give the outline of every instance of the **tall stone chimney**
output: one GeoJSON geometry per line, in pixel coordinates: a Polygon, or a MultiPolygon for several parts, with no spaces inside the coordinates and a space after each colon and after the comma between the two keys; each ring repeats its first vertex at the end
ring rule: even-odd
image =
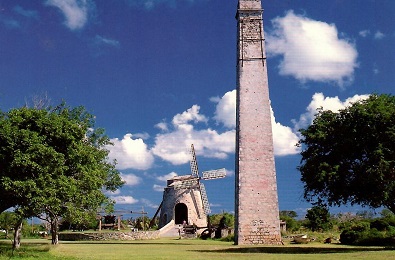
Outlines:
{"type": "Polygon", "coordinates": [[[241,245],[246,244],[281,244],[278,199],[273,144],[271,117],[265,48],[265,43],[263,23],[263,10],[260,0],[239,0],[236,18],[238,22],[237,57],[237,99],[236,156],[236,179],[235,188],[236,192],[235,205],[236,216],[235,231],[235,243],[241,245]]]}

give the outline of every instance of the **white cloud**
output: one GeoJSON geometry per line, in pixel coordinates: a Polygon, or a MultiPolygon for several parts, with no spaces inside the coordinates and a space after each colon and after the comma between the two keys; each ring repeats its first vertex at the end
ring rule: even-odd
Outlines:
{"type": "Polygon", "coordinates": [[[166,122],[161,122],[157,124],[156,123],[155,127],[163,131],[168,131],[168,126],[166,122]]]}
{"type": "Polygon", "coordinates": [[[179,175],[178,174],[174,172],[170,172],[170,173],[165,175],[156,177],[157,180],[166,182],[166,181],[175,177],[179,175]]]}
{"type": "Polygon", "coordinates": [[[159,205],[152,203],[150,200],[146,199],[142,198],[144,199],[141,199],[141,201],[144,205],[145,206],[151,208],[156,209],[160,206],[159,205]]]}
{"type": "Polygon", "coordinates": [[[300,153],[300,148],[296,146],[297,142],[299,141],[299,137],[292,131],[292,128],[283,125],[278,122],[275,121],[274,113],[272,107],[271,110],[271,122],[272,124],[273,138],[274,154],[277,156],[282,156],[296,154],[300,153]]]}
{"type": "Polygon", "coordinates": [[[203,115],[199,114],[200,106],[196,105],[193,105],[192,107],[180,114],[175,115],[173,118],[172,123],[177,127],[182,127],[182,126],[187,124],[190,122],[198,123],[199,122],[207,122],[207,118],[203,115]]]}
{"type": "Polygon", "coordinates": [[[317,109],[322,107],[325,110],[330,110],[335,112],[346,107],[359,100],[367,99],[370,95],[355,95],[352,97],[348,98],[344,101],[342,101],[337,97],[326,97],[321,93],[316,93],[312,96],[312,100],[306,109],[305,113],[301,115],[298,121],[294,120],[294,130],[295,132],[310,125],[313,121],[317,112],[317,109]]]}
{"type": "Polygon", "coordinates": [[[66,19],[65,24],[70,30],[75,30],[82,29],[86,24],[88,20],[88,14],[94,7],[94,3],[90,0],[47,0],[45,4],[47,5],[56,7],[61,10],[66,19]]]}
{"type": "Polygon", "coordinates": [[[121,173],[121,175],[120,175],[123,181],[125,181],[125,186],[134,186],[140,183],[141,182],[141,178],[133,174],[125,174],[121,173]]]}
{"type": "Polygon", "coordinates": [[[148,133],[145,132],[141,133],[137,133],[132,135],[136,138],[139,138],[145,140],[146,140],[150,138],[150,135],[148,133]]]}
{"type": "Polygon", "coordinates": [[[139,201],[131,196],[111,196],[113,197],[109,197],[117,203],[115,204],[134,204],[138,202],[139,201]]]}
{"type": "Polygon", "coordinates": [[[199,113],[200,108],[198,105],[194,105],[182,113],[175,115],[172,120],[171,130],[168,125],[166,128],[168,132],[157,134],[155,141],[155,145],[152,149],[153,153],[164,160],[176,165],[187,163],[190,159],[189,148],[191,144],[195,145],[196,153],[205,157],[223,159],[227,158],[229,153],[234,152],[234,145],[235,147],[234,137],[235,131],[232,130],[221,133],[218,132],[209,128],[200,130],[196,130],[192,123],[196,124],[202,122],[207,123],[208,121],[207,117],[199,113]]]}
{"type": "Polygon", "coordinates": [[[232,170],[230,170],[226,169],[226,177],[234,176],[235,174],[236,173],[232,170]]]}
{"type": "Polygon", "coordinates": [[[359,32],[359,34],[360,36],[365,38],[366,37],[370,34],[370,31],[368,30],[363,30],[359,32]]]}
{"type": "Polygon", "coordinates": [[[279,67],[281,75],[285,75],[292,76],[303,82],[307,81],[332,82],[336,83],[340,86],[352,81],[355,68],[357,67],[357,58],[358,54],[355,46],[345,39],[339,39],[338,32],[335,25],[313,20],[303,16],[294,14],[294,11],[288,11],[284,17],[278,17],[272,20],[273,30],[266,36],[267,48],[268,54],[274,56],[281,55],[282,57],[279,67]]]}
{"type": "Polygon", "coordinates": [[[154,191],[161,192],[163,192],[165,187],[165,186],[154,184],[153,187],[154,191]]]}
{"type": "Polygon", "coordinates": [[[374,35],[374,39],[375,39],[379,40],[384,38],[385,36],[385,34],[379,31],[377,31],[374,35]]]}
{"type": "Polygon", "coordinates": [[[118,190],[112,191],[105,190],[103,191],[105,195],[111,196],[118,195],[121,193],[120,189],[116,189],[118,190]]]}
{"type": "Polygon", "coordinates": [[[115,145],[106,147],[110,150],[109,156],[110,160],[117,159],[117,169],[137,169],[142,170],[149,169],[152,165],[154,161],[154,158],[151,152],[149,151],[147,146],[141,138],[135,139],[132,138],[132,134],[126,134],[121,141],[117,138],[110,140],[115,145]]]}
{"type": "Polygon", "coordinates": [[[97,35],[95,37],[95,43],[98,45],[106,45],[114,47],[119,47],[120,45],[119,41],[113,39],[107,38],[97,35]]]}
{"type": "Polygon", "coordinates": [[[236,118],[235,110],[236,104],[236,90],[234,90],[226,93],[225,94],[222,98],[213,98],[211,99],[212,101],[217,103],[214,119],[219,123],[221,123],[226,127],[231,128],[235,128],[236,124],[235,118],[236,118]]]}

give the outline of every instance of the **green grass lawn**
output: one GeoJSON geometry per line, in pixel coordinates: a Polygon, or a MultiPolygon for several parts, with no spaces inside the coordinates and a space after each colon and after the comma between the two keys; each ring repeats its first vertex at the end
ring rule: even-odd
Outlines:
{"type": "MultiPolygon", "coordinates": [[[[53,246],[49,245],[49,241],[41,239],[31,240],[22,240],[22,246],[20,250],[14,253],[14,255],[11,259],[60,259],[64,260],[81,259],[119,260],[124,259],[181,259],[185,260],[192,259],[270,259],[323,259],[327,260],[334,259],[395,259],[395,250],[376,247],[356,247],[344,246],[336,244],[326,245],[319,243],[313,243],[305,245],[263,246],[235,246],[230,242],[224,242],[208,240],[189,240],[167,239],[121,242],[117,241],[95,242],[62,242],[57,246],[53,246]]],[[[0,260],[6,259],[10,259],[10,242],[4,241],[0,243],[0,260]]]]}

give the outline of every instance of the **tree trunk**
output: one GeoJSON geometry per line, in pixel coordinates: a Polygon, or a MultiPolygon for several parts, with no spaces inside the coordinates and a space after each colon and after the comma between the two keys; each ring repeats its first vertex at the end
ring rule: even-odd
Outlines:
{"type": "Polygon", "coordinates": [[[51,221],[51,239],[52,245],[57,245],[59,241],[58,240],[58,221],[57,217],[54,217],[51,221]]]}
{"type": "Polygon", "coordinates": [[[15,229],[14,235],[13,246],[13,250],[16,250],[20,248],[21,240],[22,223],[22,219],[15,224],[14,231],[15,229]]]}

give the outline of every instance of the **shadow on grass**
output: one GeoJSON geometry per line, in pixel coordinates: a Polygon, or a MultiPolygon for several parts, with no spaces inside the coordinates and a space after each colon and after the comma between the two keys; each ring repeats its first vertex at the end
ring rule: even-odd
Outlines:
{"type": "Polygon", "coordinates": [[[348,253],[374,251],[395,251],[395,247],[371,247],[373,248],[365,247],[349,247],[351,248],[343,247],[338,248],[334,247],[327,248],[323,247],[238,247],[236,248],[232,248],[213,250],[192,250],[195,252],[220,253],[257,253],[280,254],[323,254],[344,253],[348,253]]]}
{"type": "Polygon", "coordinates": [[[0,256],[5,256],[10,258],[14,257],[21,258],[36,258],[38,259],[44,253],[45,253],[49,252],[50,248],[49,244],[35,243],[23,244],[19,249],[14,251],[12,247],[11,243],[0,243],[0,256]]]}

